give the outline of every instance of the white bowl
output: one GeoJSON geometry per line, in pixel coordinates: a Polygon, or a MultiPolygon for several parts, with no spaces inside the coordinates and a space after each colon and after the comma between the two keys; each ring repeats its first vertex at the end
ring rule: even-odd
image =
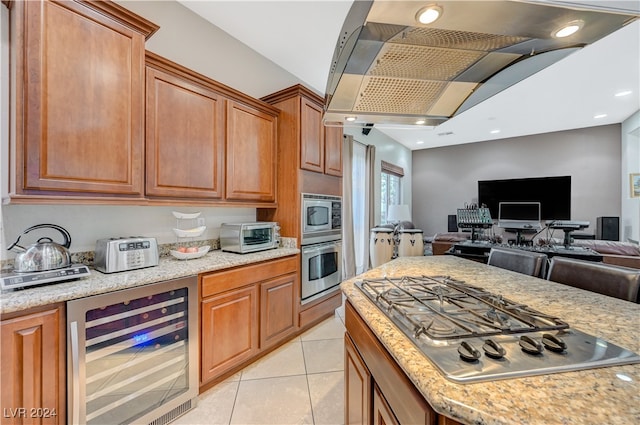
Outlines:
{"type": "Polygon", "coordinates": [[[195,227],[197,228],[187,229],[181,229],[173,228],[174,233],[179,237],[197,237],[203,234],[206,228],[206,226],[195,227]]]}
{"type": "Polygon", "coordinates": [[[201,213],[202,212],[190,213],[183,213],[174,211],[172,212],[175,218],[180,219],[194,219],[199,217],[201,213]]]}
{"type": "Polygon", "coordinates": [[[198,252],[183,253],[178,251],[170,250],[170,254],[175,258],[181,260],[185,260],[199,258],[205,255],[210,250],[210,246],[206,245],[206,246],[199,247],[198,252]]]}

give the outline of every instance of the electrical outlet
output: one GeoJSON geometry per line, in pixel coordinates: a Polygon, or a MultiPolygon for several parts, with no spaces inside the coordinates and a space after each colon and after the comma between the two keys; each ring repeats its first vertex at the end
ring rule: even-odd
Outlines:
{"type": "Polygon", "coordinates": [[[198,227],[205,226],[205,218],[198,218],[197,221],[197,225],[198,227]]]}

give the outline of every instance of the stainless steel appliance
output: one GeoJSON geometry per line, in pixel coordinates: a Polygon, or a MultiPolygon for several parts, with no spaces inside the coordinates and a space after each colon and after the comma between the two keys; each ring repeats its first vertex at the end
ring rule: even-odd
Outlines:
{"type": "Polygon", "coordinates": [[[314,300],[324,295],[331,290],[339,285],[342,279],[342,267],[341,242],[340,240],[316,244],[308,245],[302,247],[301,261],[302,265],[301,270],[301,303],[304,304],[314,300]]]}
{"type": "Polygon", "coordinates": [[[302,194],[301,213],[302,232],[301,245],[331,241],[341,239],[342,198],[337,196],[304,193],[302,194]]]}
{"type": "Polygon", "coordinates": [[[192,276],[67,302],[68,424],[166,424],[196,406],[198,392],[198,340],[197,336],[198,314],[197,276],[192,276]]]}
{"type": "Polygon", "coordinates": [[[159,262],[159,256],[156,238],[143,237],[141,236],[131,236],[103,239],[97,240],[95,253],[94,264],[95,269],[105,273],[111,273],[149,267],[157,266],[159,262]]]}
{"type": "Polygon", "coordinates": [[[279,227],[278,223],[274,222],[251,222],[249,223],[222,223],[220,233],[220,244],[222,251],[238,253],[247,253],[260,251],[277,248],[280,242],[279,227]]]}
{"type": "Polygon", "coordinates": [[[0,274],[0,285],[3,290],[20,289],[40,285],[77,279],[89,276],[91,273],[87,266],[80,264],[73,264],[67,267],[57,269],[38,272],[31,272],[23,273],[14,271],[0,274]]]}
{"type": "Polygon", "coordinates": [[[357,117],[353,124],[386,124],[415,125],[418,119],[425,125],[436,126],[554,63],[638,19],[637,6],[631,6],[632,2],[598,2],[542,0],[486,2],[482,1],[439,0],[435,2],[355,0],[338,35],[327,84],[324,122],[343,122],[348,117],[357,117]],[[423,12],[431,13],[437,21],[425,23],[418,21],[423,12]],[[557,35],[562,28],[578,30],[570,36],[557,35]]]}
{"type": "Polygon", "coordinates": [[[640,362],[639,355],[602,339],[571,328],[569,324],[558,318],[548,315],[485,290],[448,277],[440,276],[404,277],[396,278],[365,279],[355,284],[425,355],[448,379],[460,383],[466,383],[553,373],[640,362]]]}
{"type": "Polygon", "coordinates": [[[39,224],[26,229],[8,249],[9,250],[16,249],[17,254],[14,261],[14,270],[17,272],[40,272],[68,267],[71,265],[71,258],[68,249],[71,244],[71,237],[68,231],[60,226],[53,224],[39,224]],[[55,230],[62,234],[64,240],[61,244],[55,243],[50,237],[43,237],[38,239],[37,243],[25,248],[17,244],[22,236],[34,230],[50,228],[55,230]]]}

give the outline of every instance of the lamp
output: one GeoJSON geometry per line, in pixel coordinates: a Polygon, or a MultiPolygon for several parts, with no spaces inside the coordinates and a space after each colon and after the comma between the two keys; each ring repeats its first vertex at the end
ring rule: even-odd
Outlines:
{"type": "Polygon", "coordinates": [[[399,224],[403,221],[411,221],[411,216],[409,206],[405,204],[398,205],[388,205],[387,221],[391,223],[395,223],[399,224]]]}
{"type": "Polygon", "coordinates": [[[393,254],[392,258],[398,258],[399,231],[401,226],[402,221],[411,221],[411,215],[409,210],[409,206],[405,204],[401,204],[399,205],[388,205],[387,221],[391,223],[395,223],[393,232],[394,246],[393,254]]]}

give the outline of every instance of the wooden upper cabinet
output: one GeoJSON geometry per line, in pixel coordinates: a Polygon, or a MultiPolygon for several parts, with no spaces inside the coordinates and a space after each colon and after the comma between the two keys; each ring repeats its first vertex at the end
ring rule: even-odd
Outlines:
{"type": "Polygon", "coordinates": [[[229,100],[227,104],[226,132],[226,199],[240,201],[275,202],[276,194],[277,136],[277,113],[266,109],[260,109],[238,102],[229,100]]]}
{"type": "Polygon", "coordinates": [[[301,85],[296,85],[261,98],[266,102],[276,106],[282,110],[282,127],[280,133],[284,149],[294,153],[297,161],[299,153],[299,169],[338,177],[342,177],[342,158],[343,130],[342,126],[332,125],[325,127],[323,120],[323,99],[312,91],[301,85]]]}
{"type": "Polygon", "coordinates": [[[343,128],[340,126],[327,126],[325,129],[325,143],[324,147],[325,153],[324,173],[327,174],[342,177],[342,165],[343,157],[342,159],[343,145],[343,128]]]}
{"type": "Polygon", "coordinates": [[[224,125],[224,99],[211,89],[173,73],[148,67],[147,73],[146,130],[146,195],[151,196],[183,198],[221,199],[223,195],[224,125]]]}
{"type": "Polygon", "coordinates": [[[302,169],[324,173],[324,129],[322,121],[322,107],[306,98],[302,97],[300,106],[301,110],[301,156],[300,165],[302,169]]]}
{"type": "Polygon", "coordinates": [[[16,69],[16,194],[39,194],[53,192],[141,196],[143,192],[144,94],[144,39],[158,28],[114,3],[104,2],[45,1],[12,2],[11,7],[13,39],[16,43],[15,59],[16,69]]]}

